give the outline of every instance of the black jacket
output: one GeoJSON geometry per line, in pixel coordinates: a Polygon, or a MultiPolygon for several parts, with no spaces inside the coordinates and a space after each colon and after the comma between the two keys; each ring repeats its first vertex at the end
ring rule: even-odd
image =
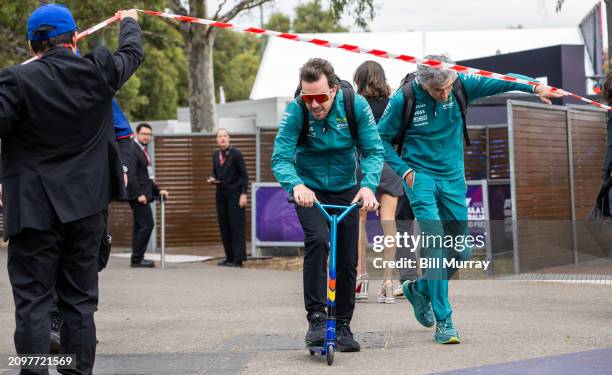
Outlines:
{"type": "Polygon", "coordinates": [[[240,194],[246,194],[248,187],[248,176],[243,156],[240,151],[230,146],[225,163],[222,167],[221,165],[219,156],[220,150],[216,150],[213,154],[213,176],[221,182],[217,186],[217,194],[229,195],[240,194]]]}
{"type": "Polygon", "coordinates": [[[143,195],[147,198],[147,202],[151,202],[154,197],[158,196],[160,190],[153,180],[150,177],[148,171],[148,161],[142,149],[136,142],[132,142],[132,159],[128,171],[128,184],[127,188],[128,194],[128,200],[135,201],[139,196],[143,195]]]}
{"type": "Polygon", "coordinates": [[[2,168],[0,180],[3,186],[4,239],[9,238],[25,228],[47,230],[56,216],[63,224],[83,218],[104,210],[112,198],[120,198],[125,195],[121,164],[112,121],[111,100],[115,93],[135,71],[143,59],[140,28],[135,20],[128,18],[121,22],[119,48],[114,54],[102,46],[79,58],[66,47],[55,47],[48,51],[39,59],[25,65],[18,65],[3,70],[0,74],[0,135],[2,142],[2,168]]]}

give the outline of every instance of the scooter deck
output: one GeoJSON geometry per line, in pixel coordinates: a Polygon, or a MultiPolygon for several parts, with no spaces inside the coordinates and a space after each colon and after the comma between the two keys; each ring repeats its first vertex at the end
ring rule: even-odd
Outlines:
{"type": "Polygon", "coordinates": [[[327,345],[326,345],[323,343],[319,344],[321,345],[306,345],[306,347],[310,353],[310,355],[314,355],[317,354],[322,355],[326,355],[327,353],[327,345]]]}
{"type": "Polygon", "coordinates": [[[307,349],[308,349],[311,355],[317,354],[320,355],[325,355],[326,353],[326,349],[323,343],[320,345],[307,345],[307,349]]]}
{"type": "Polygon", "coordinates": [[[311,356],[313,356],[316,354],[326,357],[328,366],[332,366],[334,358],[335,346],[332,342],[328,344],[323,346],[307,345],[307,347],[311,356]]]}

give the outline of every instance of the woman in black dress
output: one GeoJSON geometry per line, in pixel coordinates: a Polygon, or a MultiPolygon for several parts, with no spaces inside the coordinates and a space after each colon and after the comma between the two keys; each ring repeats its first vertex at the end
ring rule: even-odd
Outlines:
{"type": "MultiPolygon", "coordinates": [[[[357,68],[353,79],[358,93],[366,98],[372,110],[376,123],[381,118],[388,103],[391,90],[386,80],[385,74],[381,65],[373,61],[366,61],[357,68]]],[[[383,231],[385,236],[395,236],[397,231],[395,223],[395,216],[398,199],[404,192],[400,177],[385,163],[381,175],[381,180],[376,192],[381,205],[380,214],[383,231]]],[[[360,211],[360,227],[358,261],[358,273],[356,299],[367,299],[368,279],[366,263],[367,234],[365,226],[367,217],[367,213],[360,211]]],[[[388,267],[384,268],[384,278],[377,296],[378,302],[383,303],[394,303],[392,273],[394,269],[388,267]]],[[[396,246],[384,248],[384,261],[391,261],[395,259],[396,246]]]]}

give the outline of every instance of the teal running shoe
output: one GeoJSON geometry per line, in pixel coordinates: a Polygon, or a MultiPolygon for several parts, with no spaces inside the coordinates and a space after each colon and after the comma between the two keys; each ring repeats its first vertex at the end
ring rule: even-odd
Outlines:
{"type": "Polygon", "coordinates": [[[412,305],[414,312],[415,317],[418,322],[425,327],[433,327],[435,320],[431,305],[431,303],[421,294],[416,290],[414,281],[406,281],[402,286],[403,293],[406,298],[412,305]]]}
{"type": "Polygon", "coordinates": [[[441,344],[457,344],[461,342],[459,334],[452,321],[450,316],[442,321],[437,322],[434,337],[434,341],[441,344]]]}

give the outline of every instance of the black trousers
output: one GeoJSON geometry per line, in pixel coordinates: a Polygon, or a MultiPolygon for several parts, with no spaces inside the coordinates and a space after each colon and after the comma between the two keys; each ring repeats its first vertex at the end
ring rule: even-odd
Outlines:
{"type": "Polygon", "coordinates": [[[130,205],[133,211],[133,225],[132,248],[131,262],[134,263],[140,262],[144,257],[154,226],[154,220],[150,204],[142,204],[136,201],[130,201],[130,205]]]}
{"type": "MultiPolygon", "coordinates": [[[[108,208],[102,211],[104,223],[104,229],[102,234],[99,253],[98,260],[98,272],[102,271],[106,266],[108,262],[110,254],[111,246],[109,239],[110,237],[107,231],[108,217],[108,208]]],[[[58,300],[57,293],[53,293],[53,299],[52,306],[50,312],[50,317],[61,322],[62,320],[62,316],[59,310],[58,305],[58,300]]]]}
{"type": "MultiPolygon", "coordinates": [[[[94,316],[98,301],[98,258],[101,236],[104,226],[102,212],[70,223],[62,224],[56,218],[50,230],[26,229],[9,239],[8,250],[8,272],[14,296],[16,324],[14,338],[17,354],[48,354],[50,347],[50,326],[49,313],[53,300],[53,294],[57,293],[58,307],[64,321],[61,331],[61,353],[76,354],[77,370],[60,370],[66,374],[91,374],[95,359],[96,343],[96,332],[94,316]]],[[[21,374],[48,374],[47,370],[22,370],[21,374]]]]}
{"type": "Polygon", "coordinates": [[[216,204],[220,231],[224,248],[226,259],[229,262],[241,262],[246,260],[245,225],[245,208],[240,208],[239,203],[240,193],[229,194],[225,195],[217,192],[216,197],[216,204]]]}
{"type": "MultiPolygon", "coordinates": [[[[308,313],[308,317],[313,313],[319,311],[325,311],[327,304],[327,263],[329,251],[329,224],[317,207],[307,208],[296,206],[297,213],[305,234],[305,247],[303,273],[304,295],[305,307],[308,313]]],[[[336,281],[336,318],[342,320],[351,320],[355,305],[355,299],[357,256],[359,229],[359,214],[356,208],[338,224],[337,236],[336,281]]],[[[355,187],[341,192],[325,192],[312,189],[320,202],[326,204],[349,205],[359,189],[355,187]]]]}

